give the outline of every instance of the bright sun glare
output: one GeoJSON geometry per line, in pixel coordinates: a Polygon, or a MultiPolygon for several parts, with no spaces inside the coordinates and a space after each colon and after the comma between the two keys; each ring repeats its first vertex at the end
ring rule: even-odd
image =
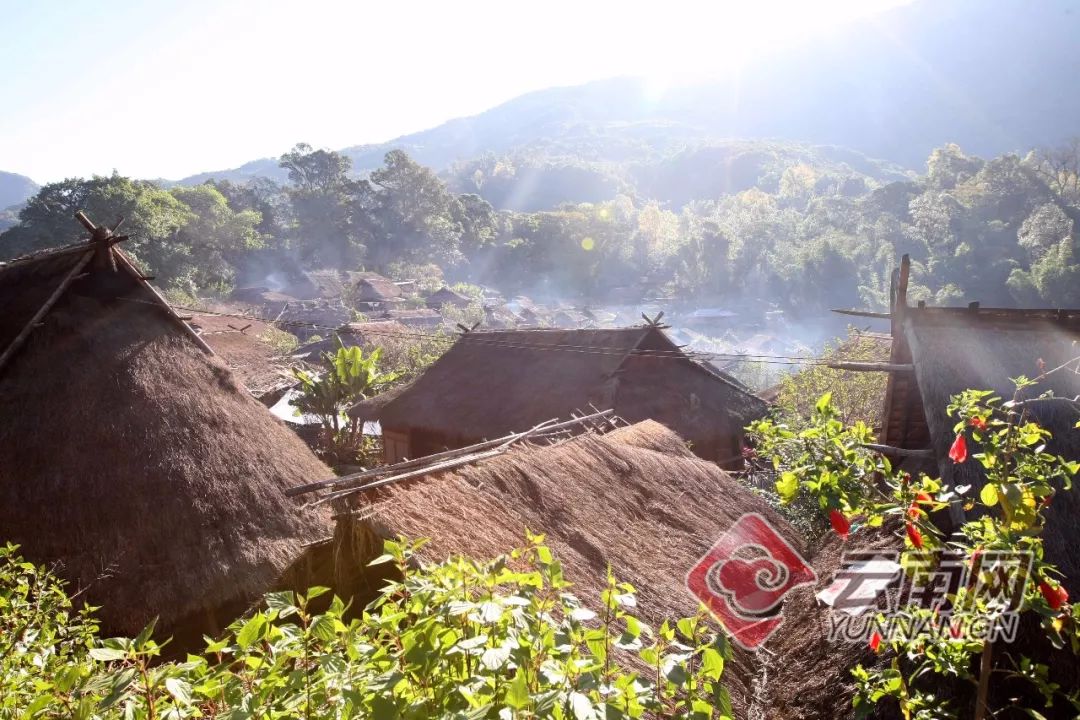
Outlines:
{"type": "Polygon", "coordinates": [[[191,0],[187,3],[138,5],[127,0],[104,0],[54,9],[48,4],[13,4],[0,64],[21,69],[4,80],[5,111],[0,118],[0,155],[8,168],[45,182],[76,174],[120,172],[147,177],[173,177],[279,154],[298,141],[335,148],[386,140],[484,110],[528,91],[618,76],[645,76],[650,97],[657,98],[673,85],[730,72],[759,56],[823,29],[900,4],[903,0],[776,0],[632,4],[552,0],[541,7],[507,2],[436,3],[432,2],[364,3],[311,0],[300,5],[282,0],[191,0]],[[86,37],[120,38],[84,53],[86,37]],[[149,117],[153,122],[120,123],[115,117],[149,117]]]}

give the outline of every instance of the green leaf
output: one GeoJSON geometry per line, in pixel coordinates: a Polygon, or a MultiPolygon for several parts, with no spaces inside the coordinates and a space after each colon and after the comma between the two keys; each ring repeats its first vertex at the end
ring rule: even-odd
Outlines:
{"type": "Polygon", "coordinates": [[[524,672],[521,668],[518,668],[512,681],[507,685],[505,701],[511,708],[520,710],[528,707],[530,700],[527,683],[524,672]]]}
{"type": "Polygon", "coordinates": [[[590,720],[593,715],[593,705],[587,695],[575,691],[570,693],[569,701],[575,718],[578,720],[590,720]]]}
{"type": "Polygon", "coordinates": [[[191,686],[182,679],[169,677],[164,682],[165,688],[174,699],[179,703],[183,705],[189,705],[191,702],[191,686]]]}
{"type": "Polygon", "coordinates": [[[94,659],[99,661],[106,662],[121,660],[126,657],[126,653],[123,649],[100,647],[89,650],[89,655],[94,659]]]}
{"type": "Polygon", "coordinates": [[[719,680],[722,675],[724,667],[724,660],[720,652],[712,648],[707,648],[703,650],[701,661],[701,673],[706,677],[712,680],[719,680]]]}
{"type": "Polygon", "coordinates": [[[242,649],[246,649],[254,643],[259,638],[266,621],[264,615],[258,614],[248,620],[243,626],[236,637],[237,644],[242,649]]]}
{"type": "Polygon", "coordinates": [[[998,492],[996,486],[992,483],[986,483],[980,491],[980,499],[983,504],[989,507],[996,505],[998,501],[998,492]]]}
{"type": "Polygon", "coordinates": [[[797,476],[793,472],[785,471],[776,482],[776,489],[782,501],[788,503],[795,499],[799,489],[799,484],[797,476]]]}

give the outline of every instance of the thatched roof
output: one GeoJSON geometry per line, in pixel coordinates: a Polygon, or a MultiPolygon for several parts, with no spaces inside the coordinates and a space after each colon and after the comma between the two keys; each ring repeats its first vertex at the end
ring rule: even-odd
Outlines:
{"type": "Polygon", "coordinates": [[[290,370],[289,365],[278,353],[268,340],[268,334],[277,330],[263,321],[216,314],[193,313],[190,322],[192,326],[252,394],[259,397],[295,383],[295,379],[290,370]]]}
{"type": "Polygon", "coordinates": [[[436,309],[445,305],[451,305],[461,307],[467,307],[472,301],[470,298],[447,287],[443,287],[426,298],[426,303],[429,308],[436,309]]]}
{"type": "Polygon", "coordinates": [[[396,321],[372,321],[347,323],[320,340],[306,344],[295,351],[294,355],[313,361],[319,361],[323,353],[336,351],[341,346],[347,347],[358,346],[367,351],[377,348],[384,348],[384,358],[400,345],[407,344],[415,331],[396,321]]]}
{"type": "Polygon", "coordinates": [[[397,322],[407,326],[430,328],[442,324],[442,317],[437,311],[427,308],[404,308],[384,311],[377,316],[380,320],[397,322]]]}
{"type": "MultiPolygon", "coordinates": [[[[576,588],[572,589],[595,608],[609,565],[617,577],[638,589],[644,619],[656,625],[664,618],[693,614],[699,604],[684,586],[684,578],[693,565],[744,512],[761,513],[798,548],[802,543],[796,532],[763,501],[713,464],[701,461],[687,451],[681,438],[657,423],[645,422],[601,436],[587,435],[552,447],[528,446],[459,470],[395,486],[365,500],[372,505],[363,511],[384,537],[403,536],[432,538],[421,552],[433,562],[459,553],[478,558],[494,557],[524,543],[526,529],[544,534],[576,588]]],[[[726,677],[739,717],[743,717],[750,699],[751,657],[740,652],[726,677]]]]}
{"type": "Polygon", "coordinates": [[[349,276],[354,282],[351,295],[352,299],[357,302],[376,303],[397,300],[402,296],[402,290],[397,284],[385,277],[373,272],[366,272],[362,273],[353,273],[349,276]]]}
{"type": "Polygon", "coordinates": [[[285,307],[276,318],[277,325],[304,340],[315,335],[324,336],[352,320],[354,314],[338,300],[319,299],[294,302],[285,307]]]}
{"type": "Polygon", "coordinates": [[[0,267],[0,347],[7,358],[0,368],[0,527],[3,539],[19,543],[29,560],[58,565],[58,570],[88,602],[103,606],[99,613],[109,632],[134,633],[156,615],[165,631],[201,622],[217,610],[219,622],[270,587],[301,551],[301,544],[326,534],[326,517],[301,514],[283,494],[285,488],[332,474],[301,441],[249,395],[232,374],[168,308],[121,253],[96,242],[0,267]]]}
{"type": "Polygon", "coordinates": [[[741,435],[741,428],[764,413],[767,406],[730,377],[701,365],[681,353],[656,326],[620,329],[476,331],[464,335],[405,392],[383,409],[381,416],[384,427],[416,429],[450,436],[477,439],[498,437],[512,431],[521,431],[552,418],[568,418],[573,411],[587,409],[590,403],[600,409],[612,408],[629,422],[655,418],[702,446],[713,444],[718,436],[741,435]]]}
{"type": "Polygon", "coordinates": [[[346,410],[349,417],[360,422],[379,421],[383,410],[387,405],[398,397],[411,386],[411,383],[402,383],[369,398],[356,402],[346,410]]]}

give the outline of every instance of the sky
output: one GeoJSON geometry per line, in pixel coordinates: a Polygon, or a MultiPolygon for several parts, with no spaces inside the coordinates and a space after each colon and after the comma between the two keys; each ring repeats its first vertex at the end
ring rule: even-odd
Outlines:
{"type": "Polygon", "coordinates": [[[257,158],[280,155],[299,141],[330,149],[384,141],[458,117],[476,114],[525,92],[619,76],[647,76],[658,87],[720,75],[764,53],[837,25],[902,3],[906,0],[707,0],[636,3],[601,0],[488,1],[342,0],[71,0],[65,3],[0,0],[0,170],[22,173],[41,183],[114,171],[135,177],[176,179],[199,172],[233,167],[257,158]]]}

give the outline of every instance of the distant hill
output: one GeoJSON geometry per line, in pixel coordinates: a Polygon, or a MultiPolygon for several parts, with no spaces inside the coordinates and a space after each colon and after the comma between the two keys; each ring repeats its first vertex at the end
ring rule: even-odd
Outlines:
{"type": "Polygon", "coordinates": [[[39,186],[32,180],[25,176],[8,172],[0,171],[0,210],[4,210],[24,202],[37,193],[39,186]]]}
{"type": "MultiPolygon", "coordinates": [[[[1080,70],[1080,6],[1070,0],[919,0],[864,21],[838,28],[804,43],[783,48],[743,69],[736,77],[672,89],[659,98],[651,98],[641,80],[623,78],[526,94],[482,113],[384,143],[344,148],[358,174],[379,166],[386,151],[400,147],[421,162],[443,172],[489,155],[515,157],[517,163],[560,175],[587,174],[596,194],[607,194],[628,181],[637,186],[663,176],[664,166],[675,173],[679,158],[707,147],[730,147],[730,138],[771,139],[850,149],[849,159],[873,174],[880,171],[868,157],[880,158],[908,169],[921,168],[932,148],[955,141],[967,152],[987,156],[1057,143],[1080,132],[1080,95],[1070,91],[1080,70]]],[[[262,159],[231,170],[195,175],[180,182],[193,183],[212,177],[242,181],[258,176],[284,179],[274,159],[262,159]]]]}

